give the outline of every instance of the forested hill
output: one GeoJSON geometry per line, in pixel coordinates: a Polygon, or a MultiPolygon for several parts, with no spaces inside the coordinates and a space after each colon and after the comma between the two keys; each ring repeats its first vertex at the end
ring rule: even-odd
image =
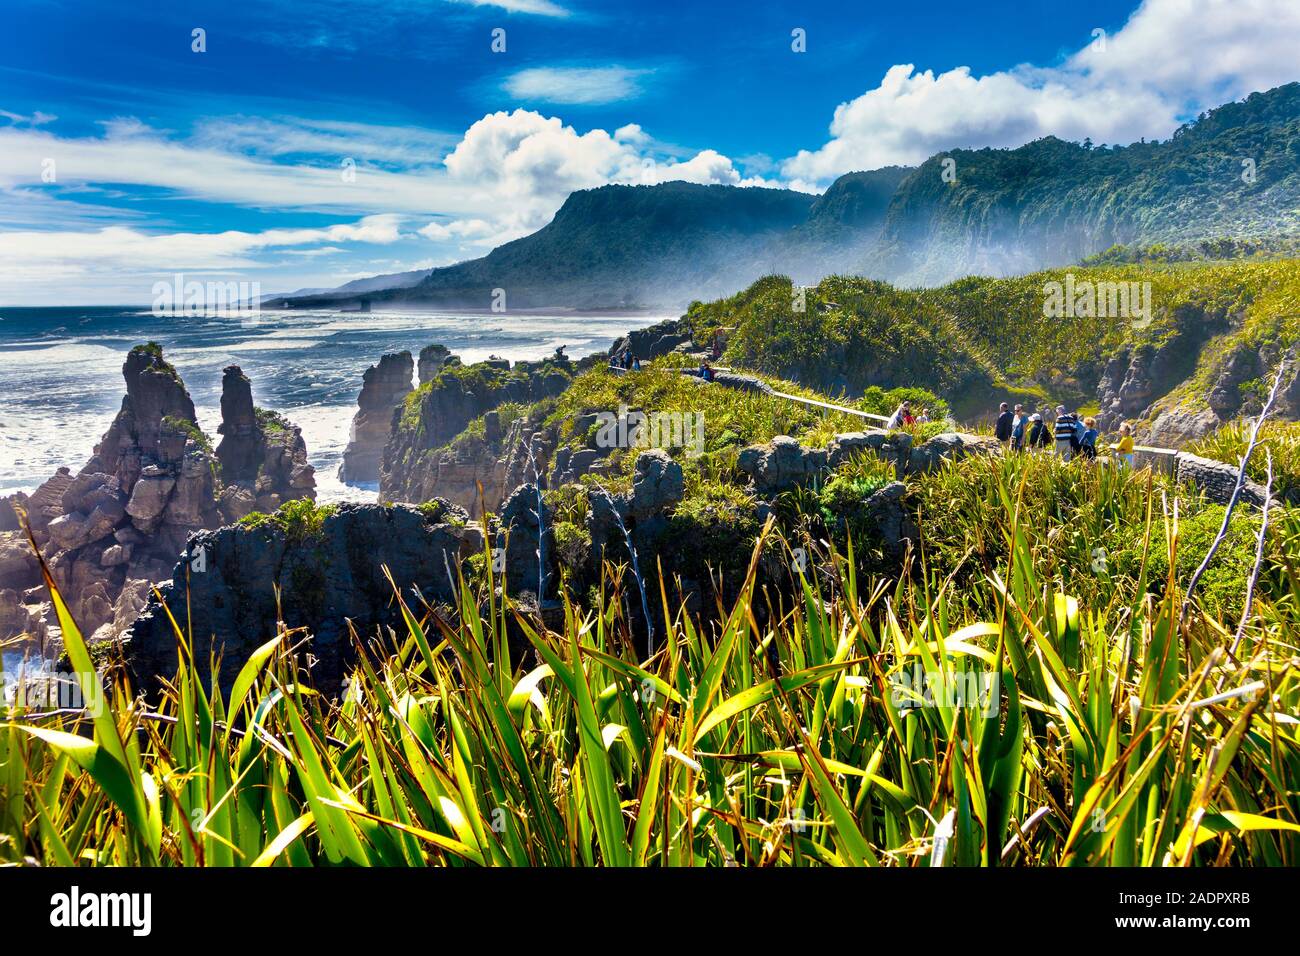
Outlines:
{"type": "MultiPolygon", "coordinates": [[[[413,287],[363,290],[376,306],[490,307],[494,289],[505,289],[507,308],[677,308],[733,293],[766,274],[783,273],[806,285],[832,274],[869,276],[908,286],[941,284],[966,275],[1010,276],[1074,263],[1115,246],[1183,245],[1230,239],[1233,249],[1300,236],[1300,82],[1214,109],[1164,141],[1118,146],[1070,143],[1050,136],[1014,149],[955,150],[932,157],[915,170],[898,167],[845,174],[819,198],[793,190],[671,183],[649,186],[608,186],[573,193],[546,228],[499,247],[485,257],[434,270],[413,287]]],[[[272,301],[296,307],[349,305],[363,291],[354,287],[272,301]]]]}
{"type": "Polygon", "coordinates": [[[956,150],[932,157],[901,184],[887,212],[881,243],[863,265],[863,272],[910,285],[934,285],[968,274],[1011,275],[1072,263],[1116,244],[1184,243],[1217,238],[1259,238],[1300,235],[1300,82],[1217,108],[1178,130],[1170,140],[1116,147],[1069,143],[1050,136],[1013,150],[956,150]]]}

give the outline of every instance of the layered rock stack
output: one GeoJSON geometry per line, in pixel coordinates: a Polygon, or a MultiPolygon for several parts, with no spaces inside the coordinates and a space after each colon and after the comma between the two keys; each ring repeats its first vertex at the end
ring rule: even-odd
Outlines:
{"type": "MultiPolygon", "coordinates": [[[[335,691],[356,651],[349,631],[371,636],[377,627],[402,628],[401,610],[384,568],[409,602],[414,592],[431,601],[451,602],[457,592],[453,577],[464,558],[482,549],[464,513],[443,502],[438,508],[385,507],[377,505],[344,505],[323,517],[320,528],[305,535],[290,533],[273,521],[253,527],[234,525],[197,535],[193,545],[206,551],[206,573],[185,575],[182,568],[158,589],[174,614],[185,613],[187,588],[196,660],[207,661],[214,650],[221,655],[220,683],[228,689],[251,652],[277,634],[277,620],[310,634],[311,679],[323,692],[335,691]]],[[[138,689],[157,691],[159,678],[174,675],[176,661],[175,641],[169,618],[155,598],[131,627],[122,646],[138,689]]]]}
{"type": "Polygon", "coordinates": [[[446,364],[450,362],[455,358],[446,347],[440,344],[432,344],[422,349],[419,354],[417,368],[418,380],[421,385],[433,380],[446,364]]]}
{"type": "Polygon", "coordinates": [[[353,419],[349,442],[345,450],[339,480],[353,484],[374,482],[380,480],[380,466],[385,446],[389,439],[395,411],[400,408],[411,391],[414,362],[409,351],[384,355],[378,364],[369,368],[364,374],[362,387],[358,400],[359,409],[353,419]]]}
{"type": "Polygon", "coordinates": [[[223,370],[222,422],[218,429],[222,439],[216,450],[224,485],[220,500],[222,515],[229,521],[237,520],[254,511],[271,512],[287,501],[297,499],[315,500],[314,468],[308,463],[306,446],[299,428],[275,413],[254,407],[249,381],[240,368],[232,365],[223,370]]]}
{"type": "MultiPolygon", "coordinates": [[[[221,450],[216,453],[197,423],[194,406],[182,380],[155,343],[132,349],[122,367],[127,392],[119,412],[84,467],[75,476],[64,467],[29,496],[16,496],[11,502],[26,511],[34,537],[81,631],[97,639],[111,637],[130,624],[144,604],[151,584],[169,577],[191,534],[237,519],[255,507],[271,508],[292,497],[314,497],[314,479],[298,429],[272,415],[279,428],[270,430],[252,407],[247,380],[236,366],[226,370],[221,450]],[[234,481],[223,483],[223,470],[229,461],[234,481]]],[[[0,531],[0,638],[22,634],[43,639],[53,621],[36,559],[22,530],[0,531]]]]}
{"type": "MultiPolygon", "coordinates": [[[[520,417],[505,422],[491,413],[505,403],[530,404],[561,394],[581,366],[558,355],[544,362],[490,360],[464,367],[455,356],[444,357],[438,373],[422,383],[416,394],[410,397],[406,416],[394,416],[392,433],[384,449],[380,477],[380,497],[385,500],[419,503],[436,496],[446,498],[477,515],[481,503],[477,485],[482,481],[488,509],[492,509],[533,470],[526,451],[539,424],[520,417]],[[483,432],[465,432],[471,421],[484,417],[483,432]]],[[[421,370],[432,368],[426,361],[427,348],[421,355],[421,370]]],[[[533,442],[534,455],[545,455],[542,445],[533,442]]],[[[539,473],[545,474],[545,461],[538,461],[539,473]]]]}

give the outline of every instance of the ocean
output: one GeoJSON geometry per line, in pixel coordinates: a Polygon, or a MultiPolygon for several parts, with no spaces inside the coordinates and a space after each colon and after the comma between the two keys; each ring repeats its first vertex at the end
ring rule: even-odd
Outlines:
{"type": "Polygon", "coordinates": [[[237,363],[251,380],[255,404],[281,412],[302,429],[322,501],[374,501],[375,489],[343,485],[337,477],[364,371],[385,353],[407,350],[416,355],[423,346],[440,342],[468,363],[498,355],[512,360],[544,358],[562,344],[572,359],[607,349],[619,335],[665,318],[643,314],[477,313],[442,311],[399,311],[363,313],[308,311],[159,316],[143,308],[98,307],[0,308],[0,495],[32,490],[63,465],[77,472],[115,416],[126,390],[120,370],[128,350],[137,344],[155,340],[181,375],[195,403],[200,425],[216,442],[222,369],[237,363]]]}

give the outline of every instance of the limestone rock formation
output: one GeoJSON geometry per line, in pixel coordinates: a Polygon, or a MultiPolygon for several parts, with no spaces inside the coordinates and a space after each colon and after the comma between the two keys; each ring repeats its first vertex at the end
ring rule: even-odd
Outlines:
{"type": "Polygon", "coordinates": [[[998,455],[1002,453],[1002,443],[990,436],[979,436],[952,431],[934,436],[911,449],[908,460],[907,474],[920,474],[939,468],[944,461],[957,460],[973,455],[998,455]]]}
{"type": "Polygon", "coordinates": [[[827,449],[807,449],[790,436],[778,436],[765,445],[754,445],[741,450],[737,463],[738,469],[749,476],[757,492],[770,495],[810,481],[829,467],[836,467],[854,454],[871,453],[893,464],[898,478],[933,470],[946,460],[955,460],[977,454],[993,455],[1001,453],[1001,443],[989,436],[978,436],[957,432],[939,434],[918,445],[913,445],[907,433],[847,433],[836,436],[827,449]]]}
{"type": "Polygon", "coordinates": [[[417,370],[418,382],[422,385],[433,380],[446,364],[455,358],[446,347],[440,344],[432,344],[421,349],[418,358],[417,370]]]}
{"type": "Polygon", "coordinates": [[[615,342],[608,353],[611,358],[620,357],[629,347],[637,358],[644,362],[673,351],[683,346],[689,346],[692,339],[688,325],[681,319],[663,321],[647,328],[632,331],[615,342]]]}
{"type": "Polygon", "coordinates": [[[452,361],[408,398],[402,415],[394,416],[392,433],[384,449],[379,488],[381,499],[418,503],[440,495],[478,514],[479,504],[478,483],[482,481],[488,509],[493,509],[521,482],[532,478],[533,463],[528,456],[530,446],[540,474],[545,474],[548,455],[542,443],[531,438],[540,423],[518,418],[504,424],[488,414],[507,402],[528,405],[563,392],[581,365],[553,359],[541,362],[493,360],[466,367],[452,361]],[[467,426],[480,416],[485,418],[482,432],[466,432],[467,426]]]}
{"type": "MultiPolygon", "coordinates": [[[[455,592],[453,581],[469,536],[464,512],[442,501],[437,508],[423,510],[402,506],[344,505],[324,517],[318,532],[294,535],[272,520],[255,527],[230,526],[196,535],[190,549],[204,549],[204,572],[186,574],[185,564],[177,564],[170,581],[160,588],[165,603],[179,619],[191,615],[195,659],[206,661],[215,649],[222,657],[220,684],[228,688],[252,651],[276,635],[277,607],[282,608],[284,624],[310,633],[311,681],[326,693],[335,691],[355,653],[348,622],[362,637],[373,636],[378,627],[394,627],[404,634],[399,607],[382,569],[387,566],[408,605],[419,609],[420,596],[429,601],[451,601],[455,592]]],[[[123,650],[138,687],[156,692],[159,678],[175,673],[175,639],[170,622],[156,600],[151,599],[124,639],[123,650]]]]}
{"type": "Polygon", "coordinates": [[[349,442],[345,450],[339,476],[342,481],[353,484],[378,481],[384,448],[389,439],[395,413],[412,390],[414,364],[410,352],[386,354],[364,373],[362,387],[358,400],[359,409],[353,419],[349,442]]]}
{"type": "MultiPolygon", "coordinates": [[[[34,537],[81,631],[93,640],[112,637],[133,620],[148,586],[167,577],[191,534],[238,518],[253,506],[272,508],[292,497],[314,497],[314,478],[299,431],[276,416],[259,416],[251,403],[251,389],[238,367],[227,368],[223,391],[222,450],[216,455],[197,423],[193,404],[183,382],[155,344],[132,348],[122,368],[127,392],[119,412],[84,467],[75,476],[64,467],[30,495],[10,499],[27,513],[34,537]],[[228,463],[233,480],[223,487],[222,474],[228,463]]],[[[26,628],[57,634],[56,623],[44,594],[37,562],[22,531],[0,533],[0,589],[17,595],[17,602],[40,618],[40,625],[26,628]]],[[[25,623],[7,598],[0,619],[0,638],[23,632],[12,629],[25,623]]]]}
{"type": "MultiPolygon", "coordinates": [[[[1231,497],[1239,474],[1239,469],[1231,465],[1180,451],[1176,457],[1175,474],[1178,481],[1192,483],[1205,492],[1207,499],[1218,504],[1227,504],[1231,497]]],[[[1245,504],[1261,508],[1267,493],[1265,487],[1247,478],[1244,484],[1240,501],[1245,504]]]]}
{"type": "Polygon", "coordinates": [[[635,518],[643,520],[652,516],[675,508],[685,495],[685,484],[682,466],[661,449],[653,449],[639,453],[634,465],[632,494],[628,503],[630,514],[635,518]]]}
{"type": "Polygon", "coordinates": [[[222,491],[220,508],[226,521],[238,520],[253,511],[272,512],[288,500],[316,498],[314,468],[308,463],[306,446],[299,428],[276,413],[254,407],[249,381],[240,368],[232,365],[223,370],[222,422],[217,431],[224,437],[216,450],[225,487],[222,491]]]}
{"type": "Polygon", "coordinates": [[[558,579],[555,570],[555,550],[553,537],[554,515],[543,499],[539,501],[537,485],[523,484],[516,488],[502,504],[495,547],[504,549],[504,583],[512,597],[526,591],[544,600],[550,596],[551,582],[558,579]]]}

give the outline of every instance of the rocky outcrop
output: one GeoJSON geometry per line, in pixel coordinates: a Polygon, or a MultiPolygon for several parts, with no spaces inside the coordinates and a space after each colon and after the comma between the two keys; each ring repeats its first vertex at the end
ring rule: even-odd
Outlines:
{"type": "Polygon", "coordinates": [[[660,448],[640,452],[634,464],[632,490],[628,502],[628,511],[633,518],[643,521],[651,517],[672,510],[686,495],[683,467],[660,448]]]}
{"type": "Polygon", "coordinates": [[[904,503],[908,488],[902,482],[894,481],[869,496],[864,503],[862,519],[865,525],[873,530],[876,541],[880,543],[886,556],[892,559],[901,559],[912,544],[919,539],[919,531],[911,513],[904,503]]]}
{"type": "Polygon", "coordinates": [[[395,414],[412,390],[413,361],[410,352],[385,354],[378,364],[370,367],[364,374],[362,387],[358,400],[359,409],[353,419],[349,442],[345,450],[339,476],[342,481],[353,484],[379,481],[383,453],[393,425],[395,414]]]}
{"type": "Polygon", "coordinates": [[[1151,422],[1137,430],[1138,437],[1143,443],[1165,448],[1178,448],[1211,433],[1224,423],[1212,409],[1176,406],[1159,411],[1151,422]]]}
{"type": "Polygon", "coordinates": [[[288,500],[315,498],[315,476],[300,429],[277,414],[254,406],[250,382],[239,367],[231,365],[223,371],[222,421],[218,431],[223,437],[216,450],[223,486],[218,507],[225,522],[236,521],[254,511],[273,512],[288,500]]]}
{"type": "Polygon", "coordinates": [[[418,358],[417,372],[419,385],[433,380],[446,364],[455,358],[446,347],[440,344],[432,344],[421,349],[418,358]]]}
{"type": "Polygon", "coordinates": [[[758,494],[771,495],[809,482],[829,468],[837,467],[853,455],[870,453],[892,464],[898,477],[925,473],[940,467],[944,461],[958,460],[973,455],[995,455],[1001,452],[1001,443],[991,437],[955,432],[937,435],[918,445],[912,445],[911,436],[901,432],[857,433],[838,434],[827,449],[808,449],[789,436],[778,436],[768,443],[743,448],[738,457],[737,468],[748,476],[758,494]]]}
{"type": "MultiPolygon", "coordinates": [[[[1175,458],[1175,472],[1176,480],[1193,484],[1203,491],[1209,501],[1219,504],[1227,504],[1231,498],[1240,470],[1231,465],[1180,451],[1175,458]]],[[[1240,499],[1242,503],[1261,508],[1267,495],[1266,488],[1248,478],[1244,483],[1240,499]]]]}
{"type": "Polygon", "coordinates": [[[479,514],[478,483],[482,482],[490,511],[521,481],[530,479],[532,465],[526,455],[531,443],[540,471],[544,475],[546,451],[531,437],[539,424],[520,417],[505,423],[489,413],[506,403],[528,405],[559,394],[567,387],[578,367],[564,359],[541,362],[490,361],[463,367],[452,361],[408,398],[401,412],[394,416],[392,433],[384,450],[380,479],[380,500],[421,502],[439,495],[479,514]],[[470,423],[483,416],[483,431],[465,432],[470,423]]]}
{"type": "Polygon", "coordinates": [[[990,436],[979,436],[957,432],[939,434],[912,448],[909,455],[906,475],[921,474],[938,469],[945,462],[958,460],[975,455],[1000,455],[1003,449],[1001,442],[990,436]]]}
{"type": "MultiPolygon", "coordinates": [[[[81,631],[93,639],[110,638],[133,619],[146,589],[167,576],[191,534],[236,519],[256,507],[274,507],[288,498],[314,496],[314,478],[299,431],[281,418],[253,409],[249,383],[237,367],[227,368],[223,387],[222,447],[215,453],[197,423],[192,402],[180,378],[155,344],[132,348],[122,368],[127,392],[118,414],[81,471],[74,475],[64,468],[16,504],[28,514],[33,535],[81,631]],[[227,466],[231,481],[222,483],[227,466]]],[[[36,609],[47,632],[57,635],[56,622],[45,599],[35,556],[22,532],[5,532],[0,541],[0,590],[13,590],[25,607],[36,609]]],[[[3,625],[6,629],[19,619],[8,602],[3,625]]],[[[0,629],[0,638],[20,632],[0,629]]]]}
{"type": "Polygon", "coordinates": [[[827,451],[806,448],[790,436],[777,436],[765,445],[749,446],[739,453],[737,464],[738,469],[750,477],[759,494],[770,495],[807,482],[826,469],[827,463],[827,451]]]}
{"type": "Polygon", "coordinates": [[[683,319],[663,321],[643,329],[632,331],[615,341],[608,354],[611,359],[616,359],[630,349],[634,355],[643,362],[661,356],[690,345],[692,339],[688,323],[683,319]]]}
{"type": "MultiPolygon", "coordinates": [[[[347,504],[324,516],[318,531],[288,530],[273,519],[252,527],[239,525],[201,533],[191,541],[190,554],[203,550],[203,571],[199,573],[180,562],[159,592],[177,620],[190,620],[194,658],[205,663],[214,652],[221,656],[220,684],[228,689],[250,653],[277,634],[278,607],[288,628],[301,628],[311,636],[307,645],[310,679],[321,690],[333,693],[356,654],[349,627],[364,640],[390,626],[405,634],[395,594],[382,569],[387,568],[405,601],[418,612],[421,600],[450,603],[455,593],[454,581],[468,537],[464,513],[445,503],[434,509],[347,504]]],[[[154,598],[126,634],[122,648],[138,687],[155,693],[160,678],[175,673],[177,640],[166,614],[154,598]]]]}
{"type": "Polygon", "coordinates": [[[524,484],[516,488],[502,504],[495,547],[504,550],[504,584],[512,597],[528,591],[543,602],[550,596],[551,582],[557,580],[553,532],[554,517],[551,509],[539,495],[536,484],[524,484]]]}

